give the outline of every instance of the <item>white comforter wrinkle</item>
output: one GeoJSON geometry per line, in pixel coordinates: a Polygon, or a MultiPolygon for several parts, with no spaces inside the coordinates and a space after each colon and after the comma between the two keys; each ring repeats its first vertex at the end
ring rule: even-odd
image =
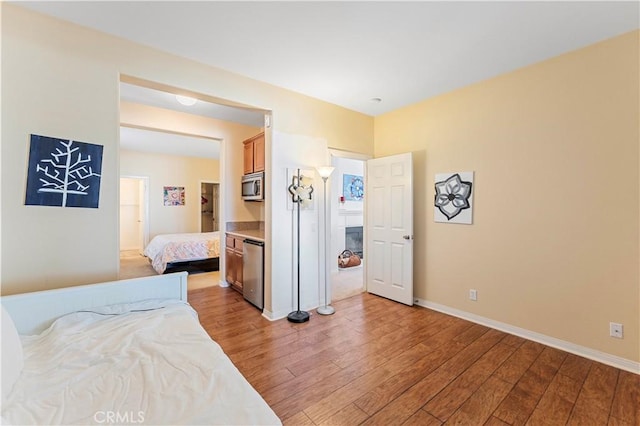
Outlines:
{"type": "Polygon", "coordinates": [[[43,334],[22,338],[25,349],[25,368],[2,410],[2,416],[14,424],[98,424],[95,417],[97,412],[117,412],[135,418],[142,412],[145,424],[279,424],[279,420],[258,394],[241,375],[216,342],[212,341],[195,319],[193,309],[183,303],[153,302],[164,308],[142,312],[127,312],[137,306],[108,308],[102,313],[117,313],[121,315],[105,315],[83,312],[71,314],[59,319],[43,334]]]}

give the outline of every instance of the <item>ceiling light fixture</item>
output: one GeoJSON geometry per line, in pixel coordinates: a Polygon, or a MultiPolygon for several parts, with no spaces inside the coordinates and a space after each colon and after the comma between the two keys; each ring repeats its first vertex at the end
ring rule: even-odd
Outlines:
{"type": "Polygon", "coordinates": [[[190,106],[194,105],[197,101],[197,99],[196,98],[180,95],[174,95],[176,96],[176,100],[181,104],[186,106],[190,106]]]}

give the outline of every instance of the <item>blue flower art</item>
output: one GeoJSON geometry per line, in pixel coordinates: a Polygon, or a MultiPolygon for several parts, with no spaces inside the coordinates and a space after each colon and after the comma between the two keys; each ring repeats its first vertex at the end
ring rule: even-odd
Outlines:
{"type": "Polygon", "coordinates": [[[362,176],[347,174],[343,174],[343,194],[346,201],[362,201],[364,197],[364,184],[362,176]]]}

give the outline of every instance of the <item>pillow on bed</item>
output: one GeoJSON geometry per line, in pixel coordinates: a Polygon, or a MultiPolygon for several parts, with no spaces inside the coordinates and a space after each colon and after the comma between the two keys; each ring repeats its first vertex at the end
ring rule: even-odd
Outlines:
{"type": "Polygon", "coordinates": [[[1,350],[1,400],[4,401],[6,396],[10,393],[22,370],[24,365],[22,344],[19,336],[12,319],[6,310],[2,306],[1,327],[1,340],[0,344],[1,350]]]}

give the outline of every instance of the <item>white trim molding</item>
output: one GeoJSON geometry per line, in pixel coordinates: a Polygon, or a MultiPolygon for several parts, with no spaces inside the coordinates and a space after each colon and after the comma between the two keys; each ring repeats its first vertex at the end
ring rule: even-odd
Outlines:
{"type": "Polygon", "coordinates": [[[640,374],[640,362],[630,360],[569,342],[549,336],[511,325],[433,302],[417,298],[414,298],[414,303],[419,306],[467,320],[479,324],[527,339],[589,359],[621,369],[636,374],[640,374]]]}
{"type": "MultiPolygon", "coordinates": [[[[270,321],[275,321],[286,318],[288,314],[296,310],[296,306],[292,306],[292,307],[286,310],[281,310],[274,312],[272,312],[266,309],[263,309],[262,317],[266,318],[270,321]]],[[[311,317],[316,314],[314,312],[321,304],[320,300],[314,305],[309,305],[301,306],[301,310],[308,312],[311,317]]]]}

